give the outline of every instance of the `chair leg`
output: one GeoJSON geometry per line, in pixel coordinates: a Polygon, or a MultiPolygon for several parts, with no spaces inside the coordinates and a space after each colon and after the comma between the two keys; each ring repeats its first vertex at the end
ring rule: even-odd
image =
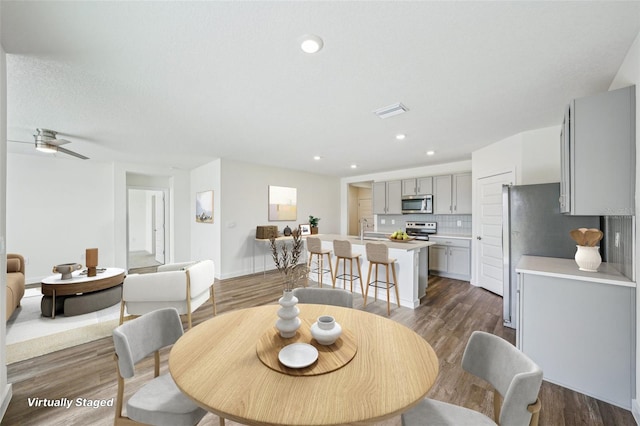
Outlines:
{"type": "Polygon", "coordinates": [[[219,426],[225,426],[225,419],[223,417],[219,417],[219,426]]]}
{"type": "Polygon", "coordinates": [[[318,265],[318,272],[317,270],[318,276],[318,281],[319,287],[322,287],[323,269],[323,256],[320,254],[316,254],[318,265]]]}
{"type": "Polygon", "coordinates": [[[350,292],[353,293],[353,258],[349,258],[350,266],[350,292]]]}
{"type": "Polygon", "coordinates": [[[532,413],[532,417],[530,421],[530,426],[538,426],[539,418],[539,413],[541,409],[541,402],[538,397],[535,403],[531,404],[527,407],[528,411],[532,413]]]}
{"type": "Polygon", "coordinates": [[[360,263],[360,257],[356,258],[358,274],[359,274],[359,278],[360,282],[361,292],[364,298],[364,291],[362,287],[362,275],[360,263]]]}
{"type": "Polygon", "coordinates": [[[378,263],[375,263],[375,277],[374,281],[375,285],[374,286],[375,292],[374,296],[374,301],[377,301],[377,291],[378,273],[378,263]]]}
{"type": "Polygon", "coordinates": [[[125,302],[123,298],[121,301],[120,311],[120,315],[119,324],[122,325],[124,321],[124,318],[125,302]]]}
{"type": "Polygon", "coordinates": [[[396,295],[396,299],[398,307],[400,307],[399,298],[399,294],[397,278],[396,274],[395,263],[392,263],[391,265],[394,283],[395,291],[396,295]]]}
{"type": "Polygon", "coordinates": [[[327,253],[329,267],[330,269],[330,274],[333,282],[334,278],[334,274],[331,261],[331,254],[329,253],[327,253]]]}
{"type": "Polygon", "coordinates": [[[390,316],[390,291],[389,272],[389,264],[385,264],[386,280],[386,290],[387,302],[387,306],[388,316],[390,316]]]}
{"type": "Polygon", "coordinates": [[[332,282],[333,280],[333,288],[335,288],[336,284],[339,267],[339,262],[340,258],[338,257],[336,257],[335,275],[334,276],[332,282]]]}
{"type": "Polygon", "coordinates": [[[364,307],[366,307],[368,291],[369,289],[369,285],[372,267],[372,263],[370,261],[369,265],[368,270],[367,280],[366,280],[364,296],[364,307]]]}
{"type": "Polygon", "coordinates": [[[216,316],[217,314],[217,313],[214,288],[213,283],[210,288],[210,298],[212,302],[213,310],[213,315],[216,316]]]}

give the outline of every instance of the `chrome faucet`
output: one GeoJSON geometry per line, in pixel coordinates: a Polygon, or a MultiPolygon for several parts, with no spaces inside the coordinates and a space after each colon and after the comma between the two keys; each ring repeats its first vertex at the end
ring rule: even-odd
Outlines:
{"type": "Polygon", "coordinates": [[[368,226],[367,220],[366,218],[362,218],[360,221],[360,240],[363,241],[364,235],[364,231],[368,226]]]}

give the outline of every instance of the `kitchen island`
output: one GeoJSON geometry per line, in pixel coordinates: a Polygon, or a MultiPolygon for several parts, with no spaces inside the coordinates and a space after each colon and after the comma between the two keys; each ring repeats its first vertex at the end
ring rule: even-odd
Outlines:
{"type": "MultiPolygon", "coordinates": [[[[335,234],[319,234],[315,236],[321,239],[323,249],[333,249],[333,240],[350,240],[353,253],[361,255],[362,284],[366,281],[369,264],[367,260],[365,244],[371,242],[383,243],[389,247],[389,256],[396,259],[396,269],[400,299],[400,305],[413,309],[419,306],[421,297],[425,296],[428,282],[428,247],[435,244],[432,242],[415,240],[404,242],[395,242],[385,238],[365,237],[361,241],[360,237],[335,234]]],[[[386,289],[378,288],[378,298],[386,302],[386,289]]],[[[354,292],[361,293],[360,280],[355,280],[354,285],[354,292]]],[[[376,287],[370,286],[368,298],[373,298],[376,287]]],[[[379,280],[384,280],[384,266],[379,271],[379,280]]],[[[395,303],[395,292],[391,293],[391,304],[395,303]]],[[[342,286],[342,279],[336,280],[336,286],[342,286]]],[[[338,275],[343,274],[341,261],[341,272],[333,271],[338,275]]],[[[357,275],[357,267],[353,264],[354,274],[357,275]]],[[[374,269],[370,281],[374,280],[374,269]]],[[[347,273],[349,271],[347,261],[347,273]]],[[[335,258],[333,262],[335,267],[335,258]]]]}

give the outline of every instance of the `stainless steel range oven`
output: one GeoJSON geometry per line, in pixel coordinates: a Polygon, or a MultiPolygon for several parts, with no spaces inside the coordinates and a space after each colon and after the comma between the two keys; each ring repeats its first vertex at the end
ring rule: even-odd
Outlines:
{"type": "Polygon", "coordinates": [[[429,241],[429,235],[437,232],[437,222],[406,222],[406,227],[405,232],[410,236],[414,237],[419,240],[429,241]]]}

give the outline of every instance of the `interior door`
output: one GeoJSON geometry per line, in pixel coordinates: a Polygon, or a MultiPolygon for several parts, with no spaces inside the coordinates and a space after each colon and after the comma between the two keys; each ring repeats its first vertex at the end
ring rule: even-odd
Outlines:
{"type": "Polygon", "coordinates": [[[514,171],[502,173],[478,179],[477,183],[479,222],[479,232],[477,236],[478,264],[477,282],[480,286],[501,296],[503,295],[503,257],[502,234],[502,185],[514,184],[514,171]]]}
{"type": "Polygon", "coordinates": [[[154,245],[154,254],[155,260],[161,264],[165,264],[165,225],[164,202],[164,196],[161,192],[160,194],[153,195],[152,199],[153,209],[153,223],[154,245]]]}

